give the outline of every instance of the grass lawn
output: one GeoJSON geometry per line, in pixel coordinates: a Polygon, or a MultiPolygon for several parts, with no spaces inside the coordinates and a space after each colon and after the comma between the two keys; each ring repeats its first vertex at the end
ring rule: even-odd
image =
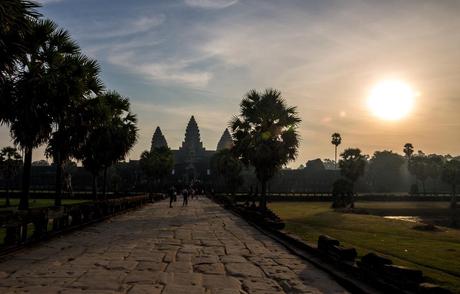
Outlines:
{"type": "Polygon", "coordinates": [[[330,209],[330,203],[322,202],[274,202],[269,205],[286,223],[286,230],[301,237],[308,242],[316,244],[317,239],[320,234],[327,234],[341,241],[344,245],[355,247],[360,256],[372,251],[390,257],[395,264],[421,269],[431,282],[444,286],[456,293],[460,293],[460,230],[443,227],[441,232],[414,231],[414,223],[398,220],[386,219],[378,215],[405,215],[418,216],[422,218],[436,216],[440,213],[448,213],[448,203],[434,202],[358,202],[356,207],[365,209],[374,215],[363,215],[335,212],[330,209]]]}

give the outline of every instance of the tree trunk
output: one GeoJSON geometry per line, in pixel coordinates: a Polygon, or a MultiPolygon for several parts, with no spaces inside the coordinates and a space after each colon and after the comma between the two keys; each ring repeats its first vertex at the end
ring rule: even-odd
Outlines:
{"type": "Polygon", "coordinates": [[[30,184],[31,174],[32,152],[32,147],[25,147],[23,170],[22,181],[22,191],[21,195],[18,209],[23,210],[27,210],[29,207],[29,196],[30,184]]]}
{"type": "Polygon", "coordinates": [[[62,158],[61,153],[60,151],[57,151],[57,158],[55,159],[56,167],[56,174],[55,197],[55,201],[54,205],[57,206],[61,206],[62,202],[61,200],[62,196],[62,187],[63,167],[63,162],[62,158]]]}
{"type": "Polygon", "coordinates": [[[261,181],[261,193],[260,208],[264,210],[266,210],[267,204],[267,194],[266,196],[267,190],[267,182],[268,181],[265,180],[261,181]]]}
{"type": "Polygon", "coordinates": [[[109,168],[105,167],[104,166],[103,181],[103,186],[102,199],[106,200],[106,187],[107,173],[107,169],[109,168]]]}
{"type": "Polygon", "coordinates": [[[337,169],[337,145],[335,145],[335,169],[337,169]]]}
{"type": "Polygon", "coordinates": [[[92,191],[93,199],[96,200],[97,200],[97,174],[93,173],[92,176],[92,191]]]}

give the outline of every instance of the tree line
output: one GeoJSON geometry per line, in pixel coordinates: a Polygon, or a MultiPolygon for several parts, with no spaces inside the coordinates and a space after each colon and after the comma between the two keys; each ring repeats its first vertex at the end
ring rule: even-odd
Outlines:
{"type": "MultiPolygon", "coordinates": [[[[114,163],[124,158],[137,140],[137,119],[130,109],[129,99],[114,91],[106,89],[100,78],[100,67],[96,60],[90,58],[82,53],[81,49],[66,30],[60,28],[51,20],[43,18],[36,10],[39,6],[33,2],[22,0],[5,0],[0,3],[0,79],[0,123],[8,127],[15,146],[23,152],[22,175],[22,190],[19,209],[28,209],[31,167],[33,150],[46,143],[46,155],[52,159],[56,167],[55,205],[61,205],[61,199],[64,164],[71,159],[80,160],[93,176],[93,196],[97,198],[97,177],[102,170],[104,176],[103,197],[105,197],[105,180],[108,168],[114,163]]],[[[2,153],[2,163],[10,166],[9,171],[13,170],[11,162],[20,160],[15,147],[2,153]]]]}
{"type": "MultiPolygon", "coordinates": [[[[337,195],[333,205],[335,207],[354,206],[355,185],[359,178],[367,172],[371,181],[384,175],[389,175],[387,185],[392,185],[399,176],[400,169],[405,163],[408,170],[416,179],[416,183],[413,183],[410,189],[410,194],[415,194],[419,193],[419,185],[421,185],[423,194],[426,194],[426,180],[431,179],[436,183],[440,180],[449,186],[451,190],[451,208],[456,208],[457,204],[457,200],[456,196],[457,186],[460,185],[460,160],[449,155],[426,154],[420,150],[415,154],[413,145],[410,143],[406,143],[403,148],[404,157],[391,151],[376,151],[370,160],[368,155],[362,153],[359,148],[348,148],[344,150],[338,163],[342,177],[334,184],[333,193],[337,195]]],[[[338,147],[334,143],[337,133],[332,134],[332,144],[338,147]]]]}

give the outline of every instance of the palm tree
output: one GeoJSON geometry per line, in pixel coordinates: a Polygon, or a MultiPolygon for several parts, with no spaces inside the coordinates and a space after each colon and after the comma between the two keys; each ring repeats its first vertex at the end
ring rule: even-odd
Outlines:
{"type": "Polygon", "coordinates": [[[211,160],[211,164],[214,170],[225,180],[227,188],[230,192],[232,196],[235,196],[236,189],[243,183],[243,179],[241,173],[243,167],[241,162],[230,149],[223,149],[214,154],[211,160]]]}
{"type": "Polygon", "coordinates": [[[331,142],[335,147],[335,166],[337,169],[337,149],[338,147],[341,143],[342,139],[340,134],[336,132],[337,133],[333,133],[331,137],[331,142]]]}
{"type": "MultiPolygon", "coordinates": [[[[83,102],[94,95],[99,94],[103,87],[98,77],[99,71],[99,67],[97,63],[83,55],[78,54],[64,56],[56,59],[48,78],[54,82],[51,108],[51,112],[54,128],[47,150],[47,154],[53,157],[56,168],[56,182],[55,205],[60,207],[61,203],[62,180],[64,162],[74,155],[79,146],[84,142],[84,130],[82,130],[82,120],[81,113],[75,110],[80,108],[83,102]]],[[[61,40],[71,40],[64,31],[61,40]]]]}
{"type": "Polygon", "coordinates": [[[33,149],[41,145],[47,141],[52,130],[52,111],[53,81],[49,78],[53,67],[54,61],[64,55],[78,53],[78,47],[74,42],[66,41],[63,31],[58,29],[56,25],[48,19],[32,22],[30,31],[25,36],[24,43],[27,49],[26,53],[20,60],[19,72],[14,83],[14,95],[11,95],[6,103],[1,103],[5,108],[5,112],[2,116],[2,121],[10,126],[10,132],[15,144],[19,146],[24,150],[23,189],[19,206],[20,209],[27,209],[30,183],[30,174],[33,149]]]}
{"type": "Polygon", "coordinates": [[[6,207],[10,206],[10,199],[9,190],[11,186],[11,181],[16,175],[22,163],[21,159],[21,155],[18,153],[16,148],[12,147],[3,147],[0,152],[0,167],[3,177],[6,182],[6,207]]]}
{"type": "Polygon", "coordinates": [[[410,161],[411,157],[414,152],[414,148],[412,144],[410,143],[406,143],[404,146],[404,147],[403,151],[408,161],[410,161]]]}
{"type": "Polygon", "coordinates": [[[19,0],[2,0],[0,3],[0,23],[2,24],[0,27],[0,80],[4,79],[4,75],[12,73],[15,68],[15,64],[26,52],[27,47],[25,46],[24,41],[25,35],[31,30],[31,21],[41,15],[35,10],[40,6],[31,1],[19,0]]]}
{"type": "Polygon", "coordinates": [[[230,126],[235,143],[233,150],[236,156],[241,159],[244,164],[254,166],[257,178],[261,184],[262,189],[261,194],[262,198],[260,205],[262,209],[266,209],[266,193],[267,183],[281,167],[296,158],[299,141],[299,137],[296,130],[301,120],[297,114],[296,107],[289,107],[281,95],[279,91],[272,89],[267,89],[263,92],[258,92],[254,90],[249,91],[243,99],[240,105],[240,114],[232,119],[230,126]]]}
{"type": "Polygon", "coordinates": [[[105,197],[107,170],[113,163],[123,159],[134,145],[137,140],[137,120],[135,115],[130,112],[130,104],[128,99],[113,91],[100,95],[90,100],[88,108],[90,126],[84,143],[76,154],[76,158],[82,160],[83,164],[93,175],[93,195],[96,200],[97,194],[97,177],[100,171],[103,170],[103,197],[105,197]]]}
{"type": "MultiPolygon", "coordinates": [[[[341,174],[351,183],[352,187],[353,195],[354,193],[354,186],[356,182],[364,173],[367,162],[367,156],[362,154],[360,149],[356,148],[347,148],[341,155],[342,159],[339,162],[339,166],[341,170],[341,174]]],[[[351,201],[351,208],[354,208],[354,198],[352,194],[351,201]]]]}

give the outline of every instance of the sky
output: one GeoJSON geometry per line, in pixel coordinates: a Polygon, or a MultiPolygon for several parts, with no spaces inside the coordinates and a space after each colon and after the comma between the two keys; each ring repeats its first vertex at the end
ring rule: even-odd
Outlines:
{"type": "MultiPolygon", "coordinates": [[[[139,141],[127,158],[137,159],[142,151],[150,148],[150,142],[155,126],[160,126],[171,148],[178,148],[184,136],[186,125],[191,115],[195,115],[206,149],[215,149],[218,141],[232,116],[238,113],[240,100],[251,89],[262,90],[269,87],[279,89],[289,105],[297,106],[302,122],[299,128],[301,142],[298,159],[290,165],[295,166],[314,158],[333,158],[335,152],[329,138],[333,132],[339,132],[343,139],[340,149],[357,146],[367,154],[386,149],[401,153],[405,142],[411,142],[416,149],[429,153],[460,155],[460,17],[460,1],[454,0],[386,0],[321,0],[166,0],[42,0],[40,12],[71,33],[85,54],[98,60],[102,69],[102,78],[107,88],[115,90],[130,98],[133,112],[137,114],[139,122],[139,141]],[[408,116],[396,121],[387,121],[375,117],[368,108],[366,102],[372,87],[380,81],[388,79],[402,80],[417,93],[414,107],[408,116]]],[[[11,144],[7,128],[1,127],[0,145],[11,144]]],[[[33,154],[36,160],[44,157],[40,148],[33,154]]]]}

